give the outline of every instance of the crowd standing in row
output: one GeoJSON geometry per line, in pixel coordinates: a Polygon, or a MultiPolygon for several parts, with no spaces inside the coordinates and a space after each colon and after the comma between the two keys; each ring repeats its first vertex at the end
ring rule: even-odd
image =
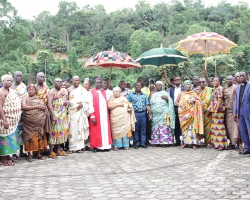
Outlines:
{"type": "Polygon", "coordinates": [[[191,81],[188,77],[184,77],[184,85],[181,84],[181,79],[178,75],[173,79],[167,80],[169,87],[166,91],[163,82],[150,79],[149,88],[145,86],[143,78],[139,77],[132,91],[129,84],[121,80],[118,86],[110,90],[108,81],[100,78],[95,78],[95,87],[91,89],[90,79],[86,78],[82,87],[79,75],[72,78],[72,87],[68,78],[63,81],[59,78],[54,80],[54,88],[50,90],[45,82],[45,77],[43,73],[37,73],[37,83],[26,86],[22,81],[22,73],[18,70],[14,75],[14,84],[11,74],[1,76],[2,86],[0,93],[0,147],[1,165],[12,166],[19,160],[16,154],[20,148],[20,156],[26,155],[28,161],[32,162],[34,158],[44,160],[47,151],[49,158],[57,158],[57,156],[66,156],[73,153],[81,153],[85,150],[90,150],[94,152],[110,150],[112,144],[114,152],[122,148],[128,151],[132,137],[135,150],[140,147],[145,148],[149,145],[166,147],[176,145],[182,149],[189,146],[196,150],[200,145],[219,150],[240,148],[239,154],[250,154],[250,123],[249,119],[250,105],[250,84],[246,72],[242,71],[226,78],[227,87],[222,88],[220,77],[208,78],[199,78],[195,75],[191,81]],[[45,150],[49,144],[49,151],[45,150]],[[204,145],[200,142],[204,139],[204,145]]]}

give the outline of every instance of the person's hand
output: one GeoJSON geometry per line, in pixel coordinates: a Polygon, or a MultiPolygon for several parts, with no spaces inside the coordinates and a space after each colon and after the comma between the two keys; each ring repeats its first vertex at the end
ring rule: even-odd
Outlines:
{"type": "Polygon", "coordinates": [[[131,110],[133,109],[129,108],[126,110],[130,113],[133,111],[131,110]]]}
{"type": "Polygon", "coordinates": [[[208,73],[207,69],[204,68],[204,74],[207,79],[208,77],[208,73]]]}
{"type": "Polygon", "coordinates": [[[164,95],[160,97],[163,99],[168,100],[168,96],[164,95]]]}
{"type": "Polygon", "coordinates": [[[69,101],[68,103],[67,99],[64,103],[64,106],[68,106],[69,101]]]}
{"type": "Polygon", "coordinates": [[[76,103],[79,105],[76,107],[77,111],[79,111],[83,106],[81,102],[76,103]]]}
{"type": "Polygon", "coordinates": [[[152,119],[152,113],[149,113],[149,121],[153,120],[152,119]]]}
{"type": "Polygon", "coordinates": [[[207,117],[210,113],[210,111],[207,111],[206,114],[207,117]]]}
{"type": "Polygon", "coordinates": [[[45,110],[46,107],[43,105],[38,105],[33,107],[35,109],[45,110]]]}
{"type": "Polygon", "coordinates": [[[239,115],[235,114],[233,116],[234,121],[237,122],[238,122],[238,116],[239,115]]]}
{"type": "Polygon", "coordinates": [[[96,124],[96,119],[94,117],[92,120],[92,124],[96,124]]]}
{"type": "Polygon", "coordinates": [[[52,121],[55,122],[57,121],[57,119],[55,115],[52,116],[52,121]]]}
{"type": "Polygon", "coordinates": [[[9,129],[9,124],[7,120],[5,120],[3,121],[4,129],[9,129]]]}
{"type": "Polygon", "coordinates": [[[214,117],[218,117],[217,111],[214,112],[214,117]]]}

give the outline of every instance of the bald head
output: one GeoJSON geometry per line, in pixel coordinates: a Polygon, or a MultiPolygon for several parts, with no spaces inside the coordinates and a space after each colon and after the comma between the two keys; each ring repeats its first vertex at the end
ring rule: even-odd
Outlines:
{"type": "Polygon", "coordinates": [[[62,87],[62,79],[58,78],[57,77],[54,81],[54,87],[58,90],[60,90],[62,87]]]}
{"type": "Polygon", "coordinates": [[[39,72],[38,74],[37,72],[37,82],[40,86],[41,85],[45,82],[45,76],[43,72],[39,72]]]}
{"type": "Polygon", "coordinates": [[[74,76],[72,79],[72,80],[74,87],[78,87],[80,84],[80,77],[78,76],[74,76]]]}
{"type": "Polygon", "coordinates": [[[234,77],[230,75],[226,77],[226,83],[228,87],[231,87],[233,85],[234,77]]]}
{"type": "Polygon", "coordinates": [[[21,71],[17,71],[15,72],[14,73],[14,79],[16,84],[19,85],[21,83],[22,79],[22,72],[21,71]]]}
{"type": "Polygon", "coordinates": [[[71,79],[73,80],[76,79],[80,79],[80,77],[79,76],[75,76],[71,79]]]}
{"type": "Polygon", "coordinates": [[[234,75],[234,80],[235,84],[241,84],[240,75],[239,71],[238,73],[237,71],[234,75]]]}

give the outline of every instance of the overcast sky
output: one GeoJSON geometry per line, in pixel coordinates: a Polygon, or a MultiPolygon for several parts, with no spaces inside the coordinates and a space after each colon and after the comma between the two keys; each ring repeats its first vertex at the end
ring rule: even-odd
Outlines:
{"type": "MultiPolygon", "coordinates": [[[[43,11],[49,11],[52,15],[57,14],[59,2],[62,0],[8,0],[18,11],[18,15],[26,19],[33,19],[33,16],[37,16],[39,14],[43,11]]],[[[91,6],[100,4],[104,5],[105,8],[107,12],[111,12],[126,7],[134,8],[136,3],[139,1],[135,0],[127,0],[123,2],[118,0],[86,0],[67,0],[65,1],[72,2],[76,2],[78,6],[80,8],[87,4],[91,5],[91,6]]],[[[206,6],[213,5],[217,5],[218,0],[202,0],[204,1],[206,6]]],[[[160,2],[169,2],[172,0],[146,0],[152,5],[153,5],[160,2]]],[[[225,0],[228,2],[233,4],[237,4],[240,0],[225,0]]],[[[250,0],[245,0],[245,2],[249,1],[250,0]]]]}

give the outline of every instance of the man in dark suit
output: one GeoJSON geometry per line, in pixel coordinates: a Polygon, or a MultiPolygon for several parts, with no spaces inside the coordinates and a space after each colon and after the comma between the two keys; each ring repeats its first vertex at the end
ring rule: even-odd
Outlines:
{"type": "Polygon", "coordinates": [[[174,102],[175,116],[176,114],[175,121],[175,130],[174,135],[175,133],[176,146],[180,146],[181,144],[180,137],[182,133],[181,131],[179,118],[178,113],[178,106],[176,106],[175,102],[180,92],[185,90],[184,86],[181,85],[181,78],[178,76],[177,75],[174,79],[174,87],[171,87],[170,90],[170,95],[174,102]]]}
{"type": "Polygon", "coordinates": [[[240,75],[241,84],[237,86],[236,91],[236,95],[234,109],[234,120],[239,122],[239,128],[241,137],[244,143],[244,151],[240,151],[239,154],[250,154],[250,126],[249,113],[248,111],[250,107],[250,83],[246,80],[248,79],[247,72],[241,70],[240,75]]]}

